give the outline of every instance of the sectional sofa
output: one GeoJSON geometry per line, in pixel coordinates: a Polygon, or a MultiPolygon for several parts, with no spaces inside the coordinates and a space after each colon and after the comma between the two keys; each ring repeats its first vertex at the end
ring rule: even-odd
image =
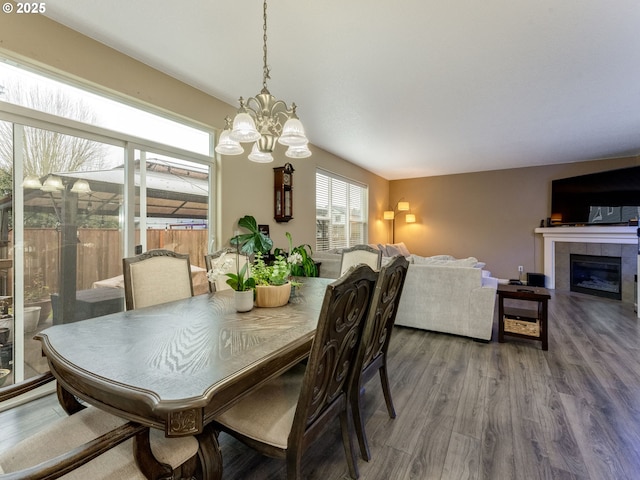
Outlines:
{"type": "MultiPolygon", "coordinates": [[[[410,254],[403,244],[377,245],[383,252],[383,264],[396,254],[403,254],[408,258],[410,263],[396,319],[396,325],[464,336],[484,341],[491,340],[495,312],[497,279],[492,277],[488,271],[484,269],[485,264],[472,257],[459,259],[446,255],[427,257],[410,254]]],[[[318,252],[312,257],[320,263],[320,276],[330,278],[339,277],[341,256],[340,250],[328,252],[318,252]]]]}

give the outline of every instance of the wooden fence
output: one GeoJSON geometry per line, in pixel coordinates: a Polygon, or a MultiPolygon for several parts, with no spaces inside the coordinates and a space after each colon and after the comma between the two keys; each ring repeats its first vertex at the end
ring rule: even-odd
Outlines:
{"type": "MultiPolygon", "coordinates": [[[[121,233],[118,229],[78,229],[77,290],[91,289],[93,282],[114,277],[122,274],[121,233]]],[[[58,292],[60,233],[55,229],[41,228],[43,229],[25,229],[25,293],[29,292],[38,284],[46,285],[50,293],[58,292]]],[[[190,255],[191,264],[204,268],[204,256],[207,252],[207,230],[147,230],[147,249],[165,248],[190,255]]]]}

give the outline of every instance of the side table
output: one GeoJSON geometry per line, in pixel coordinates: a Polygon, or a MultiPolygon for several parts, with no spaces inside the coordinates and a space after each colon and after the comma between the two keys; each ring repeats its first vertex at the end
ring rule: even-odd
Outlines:
{"type": "Polygon", "coordinates": [[[542,350],[548,350],[548,301],[551,297],[547,289],[540,287],[513,285],[499,285],[497,289],[499,312],[499,330],[498,341],[503,344],[505,335],[523,338],[538,340],[542,342],[542,350]],[[526,308],[515,307],[509,305],[505,306],[505,299],[512,299],[522,301],[526,308]]]}

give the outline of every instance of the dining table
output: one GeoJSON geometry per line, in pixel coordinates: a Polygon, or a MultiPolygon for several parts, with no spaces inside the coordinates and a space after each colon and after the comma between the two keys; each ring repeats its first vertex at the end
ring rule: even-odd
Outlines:
{"type": "Polygon", "coordinates": [[[234,308],[234,290],[225,290],[149,307],[115,313],[78,322],[51,326],[33,337],[40,341],[51,371],[58,381],[58,395],[64,405],[64,399],[75,398],[119,416],[149,427],[163,430],[167,437],[197,435],[200,441],[210,443],[205,449],[215,458],[205,459],[204,478],[221,478],[221,456],[215,435],[203,433],[214,417],[265,383],[306,358],[309,354],[326,288],[332,280],[321,278],[300,278],[301,285],[294,286],[289,302],[282,307],[262,308],[254,307],[250,312],[238,313],[234,308]]]}

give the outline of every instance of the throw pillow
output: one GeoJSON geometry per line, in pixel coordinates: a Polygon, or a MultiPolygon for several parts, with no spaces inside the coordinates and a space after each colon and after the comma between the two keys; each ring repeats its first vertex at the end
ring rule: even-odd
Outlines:
{"type": "Polygon", "coordinates": [[[411,255],[406,246],[403,242],[401,242],[394,244],[387,244],[383,251],[384,255],[391,257],[398,254],[407,257],[411,255]]]}

